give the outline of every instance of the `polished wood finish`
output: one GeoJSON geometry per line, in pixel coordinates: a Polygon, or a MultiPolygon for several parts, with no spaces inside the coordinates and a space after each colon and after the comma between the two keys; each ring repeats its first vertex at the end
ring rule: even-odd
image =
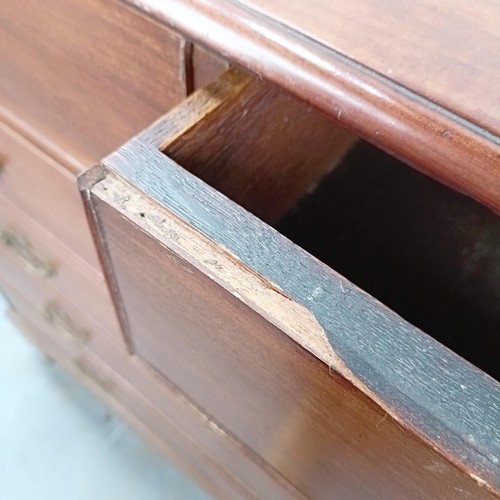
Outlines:
{"type": "MultiPolygon", "coordinates": [[[[330,366],[334,367],[399,421],[427,439],[445,454],[454,457],[466,468],[474,468],[473,474],[488,477],[491,484],[500,484],[497,463],[499,452],[497,439],[491,442],[490,433],[497,433],[500,420],[500,385],[482,372],[472,367],[415,328],[388,313],[383,306],[362,294],[356,295],[347,292],[354,303],[348,301],[342,314],[345,296],[350,284],[336,282],[331,270],[311,259],[298,248],[279,238],[268,226],[259,224],[247,213],[180,168],[160,151],[164,144],[162,137],[170,138],[174,129],[179,136],[192,130],[185,113],[178,120],[162,119],[105,160],[105,169],[115,170],[134,187],[170,210],[208,238],[209,243],[228,250],[232,257],[224,265],[217,253],[208,259],[201,257],[203,271],[212,277],[221,274],[222,284],[243,297],[243,302],[280,319],[275,321],[283,327],[284,303],[269,309],[272,299],[258,294],[253,281],[244,294],[239,290],[230,271],[224,272],[235,260],[241,262],[242,268],[258,275],[257,283],[266,283],[278,294],[274,298],[293,298],[310,313],[305,315],[304,324],[290,319],[291,326],[287,333],[330,366]],[[405,381],[410,378],[419,382],[409,386],[405,381]],[[396,394],[404,394],[403,402],[396,394]]],[[[101,251],[125,333],[127,330],[127,305],[121,302],[119,286],[114,275],[114,256],[101,244],[101,251]]],[[[99,227],[99,216],[94,213],[89,198],[89,186],[102,174],[98,169],[82,182],[95,227],[99,227]]],[[[106,243],[106,234],[98,230],[97,241],[106,243]]],[[[147,210],[137,210],[140,222],[147,217],[147,210]]],[[[129,345],[133,348],[133,335],[128,332],[129,345]]],[[[116,195],[117,203],[123,198],[116,195]]]]}
{"type": "Polygon", "coordinates": [[[497,26],[498,7],[484,0],[472,8],[464,1],[452,4],[448,1],[437,7],[428,0],[421,0],[404,8],[396,0],[385,3],[383,8],[374,0],[364,0],[361,4],[345,1],[334,3],[318,0],[312,3],[272,1],[171,0],[167,5],[161,0],[127,0],[139,9],[221,53],[225,56],[315,105],[362,137],[440,181],[473,197],[496,211],[500,212],[500,128],[498,120],[498,34],[497,26]],[[362,19],[363,27],[354,28],[358,14],[370,16],[362,19]],[[394,29],[404,23],[405,29],[394,29]],[[417,59],[417,64],[410,63],[413,57],[417,59]],[[399,41],[392,41],[395,32],[399,41]],[[463,49],[465,43],[471,50],[463,49]]]}
{"type": "Polygon", "coordinates": [[[278,0],[237,0],[242,4],[306,35],[335,51],[422,96],[461,117],[493,133],[500,134],[500,89],[499,70],[500,56],[497,49],[500,43],[498,24],[500,17],[500,6],[486,0],[480,0],[472,6],[465,0],[456,1],[444,0],[437,5],[431,0],[419,0],[408,5],[395,0],[388,0],[383,5],[374,0],[364,0],[353,2],[342,0],[334,4],[324,0],[313,0],[309,2],[278,0]]]}
{"type": "MultiPolygon", "coordinates": [[[[129,349],[147,361],[216,421],[218,425],[259,456],[305,496],[317,498],[329,495],[332,477],[342,496],[377,497],[439,497],[458,480],[450,471],[462,470],[464,482],[472,480],[486,496],[498,493],[497,444],[489,436],[500,432],[500,385],[453,354],[302,251],[249,214],[174,163],[169,155],[203,178],[216,179],[222,164],[225,182],[236,186],[230,196],[238,197],[249,182],[237,183],[259,159],[259,155],[247,166],[236,153],[245,141],[229,141],[212,149],[214,131],[231,122],[233,102],[243,103],[252,80],[233,69],[208,88],[200,91],[82,177],[80,182],[129,349]],[[369,404],[413,442],[403,444],[394,436],[382,438],[389,448],[384,459],[363,461],[370,449],[371,433],[344,449],[338,446],[339,435],[355,435],[355,428],[337,429],[343,415],[354,426],[370,416],[369,404]],[[414,457],[408,470],[403,467],[405,453],[417,448],[427,442],[443,461],[439,467],[445,476],[441,482],[421,474],[427,468],[414,457]],[[341,471],[341,460],[349,462],[354,475],[363,470],[364,483],[354,486],[354,478],[341,471]],[[348,395],[337,392],[348,383],[353,384],[349,409],[340,407],[348,395]],[[385,482],[378,480],[399,465],[404,485],[393,476],[385,482]],[[303,435],[307,435],[312,448],[304,448],[303,435]],[[292,392],[285,391],[288,382],[293,375],[292,392]],[[217,156],[226,145],[222,163],[217,156]]],[[[252,105],[246,115],[258,142],[269,131],[257,101],[255,120],[252,105]]],[[[285,128],[273,153],[290,161],[289,150],[279,144],[293,144],[300,136],[292,126],[289,138],[285,128]]],[[[264,198],[254,186],[249,200],[239,199],[244,205],[267,197],[279,205],[280,199],[263,177],[264,198]]],[[[266,147],[257,148],[265,159],[266,147]]],[[[261,177],[253,175],[256,185],[261,177]]]]}
{"type": "Polygon", "coordinates": [[[180,36],[135,12],[116,0],[55,0],[41,5],[37,0],[7,0],[2,2],[0,21],[0,56],[2,76],[0,80],[0,105],[41,131],[47,139],[59,145],[88,167],[146,126],[180,100],[186,95],[184,72],[184,42],[180,36]]]}
{"type": "Polygon", "coordinates": [[[190,49],[191,80],[188,84],[188,92],[196,90],[204,87],[216,80],[219,76],[227,70],[229,66],[229,62],[225,60],[220,56],[215,54],[201,46],[197,44],[191,44],[190,49]]]}

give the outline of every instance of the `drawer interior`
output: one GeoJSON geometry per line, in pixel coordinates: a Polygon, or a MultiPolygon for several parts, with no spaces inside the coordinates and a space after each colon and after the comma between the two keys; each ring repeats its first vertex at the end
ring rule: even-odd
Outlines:
{"type": "Polygon", "coordinates": [[[333,168],[356,141],[356,137],[307,105],[280,90],[233,67],[216,81],[199,91],[170,113],[145,135],[148,142],[153,142],[167,155],[180,165],[266,222],[275,223],[308,192],[312,191],[323,176],[333,168]]]}
{"type": "Polygon", "coordinates": [[[155,140],[162,151],[180,165],[279,230],[284,235],[384,303],[407,320],[499,380],[500,370],[497,356],[500,346],[500,219],[485,207],[411,168],[392,156],[361,140],[312,108],[272,86],[233,69],[221,79],[178,108],[168,122],[178,126],[154,127],[155,140]]]}

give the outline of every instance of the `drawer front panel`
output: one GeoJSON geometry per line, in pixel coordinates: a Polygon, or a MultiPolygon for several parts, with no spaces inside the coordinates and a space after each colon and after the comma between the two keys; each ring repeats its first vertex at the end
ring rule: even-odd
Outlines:
{"type": "Polygon", "coordinates": [[[115,0],[50,0],[42,5],[36,0],[21,1],[7,0],[2,3],[2,15],[0,19],[0,59],[2,63],[2,77],[0,81],[0,105],[38,130],[51,141],[89,166],[118,146],[176,103],[185,95],[186,87],[183,76],[184,43],[180,37],[115,0]]]}
{"type": "Polygon", "coordinates": [[[101,268],[90,232],[84,209],[78,191],[75,176],[8,127],[0,123],[0,157],[3,163],[0,173],[0,194],[45,228],[62,243],[86,261],[99,273],[101,268]]]}
{"type": "Polygon", "coordinates": [[[69,358],[77,359],[80,353],[84,350],[84,346],[91,340],[91,337],[75,337],[65,334],[61,328],[54,327],[53,323],[49,321],[42,308],[37,305],[33,304],[15,287],[0,277],[0,290],[7,300],[10,307],[8,314],[15,324],[21,327],[22,332],[28,334],[29,338],[32,329],[42,338],[50,338],[53,342],[58,344],[59,351],[69,358]],[[30,328],[26,327],[29,323],[30,328]]]}
{"type": "MultiPolygon", "coordinates": [[[[43,309],[52,301],[51,294],[56,293],[67,298],[85,313],[84,317],[89,316],[106,331],[120,339],[120,331],[114,307],[109,294],[107,286],[101,275],[90,269],[88,265],[62,245],[42,228],[0,195],[0,275],[6,280],[19,288],[43,309]]],[[[53,315],[55,321],[62,320],[54,310],[53,315]]]]}
{"type": "Polygon", "coordinates": [[[102,336],[101,327],[83,313],[68,300],[49,287],[38,284],[28,290],[26,286],[27,282],[20,281],[12,282],[10,274],[3,274],[3,263],[0,259],[2,270],[0,277],[0,289],[3,289],[7,297],[14,309],[24,310],[23,304],[30,304],[30,320],[39,325],[43,325],[44,330],[51,330],[55,338],[59,340],[61,344],[70,346],[73,352],[78,352],[79,349],[93,341],[95,337],[102,336]]]}

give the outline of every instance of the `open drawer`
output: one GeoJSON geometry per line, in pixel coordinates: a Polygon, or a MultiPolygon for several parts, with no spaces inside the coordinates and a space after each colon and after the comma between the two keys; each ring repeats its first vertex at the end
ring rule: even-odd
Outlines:
{"type": "MultiPolygon", "coordinates": [[[[242,450],[287,487],[291,497],[330,498],[493,498],[500,490],[500,386],[495,380],[405,320],[270,226],[287,228],[300,209],[300,201],[343,166],[335,168],[355,145],[356,138],[310,107],[266,83],[232,68],[216,82],[201,90],[80,178],[80,185],[129,350],[147,362],[172,383],[213,422],[213,430],[240,444],[242,450]]],[[[247,485],[261,498],[259,485],[247,485]]]]}

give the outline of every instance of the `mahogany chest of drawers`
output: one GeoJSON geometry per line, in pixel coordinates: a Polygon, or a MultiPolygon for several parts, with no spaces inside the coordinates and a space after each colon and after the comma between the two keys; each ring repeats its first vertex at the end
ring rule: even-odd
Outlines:
{"type": "Polygon", "coordinates": [[[472,6],[465,2],[359,2],[227,0],[51,0],[45,3],[7,0],[0,12],[0,286],[12,305],[11,316],[37,345],[90,388],[133,427],[217,498],[497,498],[500,494],[500,137],[500,8],[482,0],[472,6]]]}

